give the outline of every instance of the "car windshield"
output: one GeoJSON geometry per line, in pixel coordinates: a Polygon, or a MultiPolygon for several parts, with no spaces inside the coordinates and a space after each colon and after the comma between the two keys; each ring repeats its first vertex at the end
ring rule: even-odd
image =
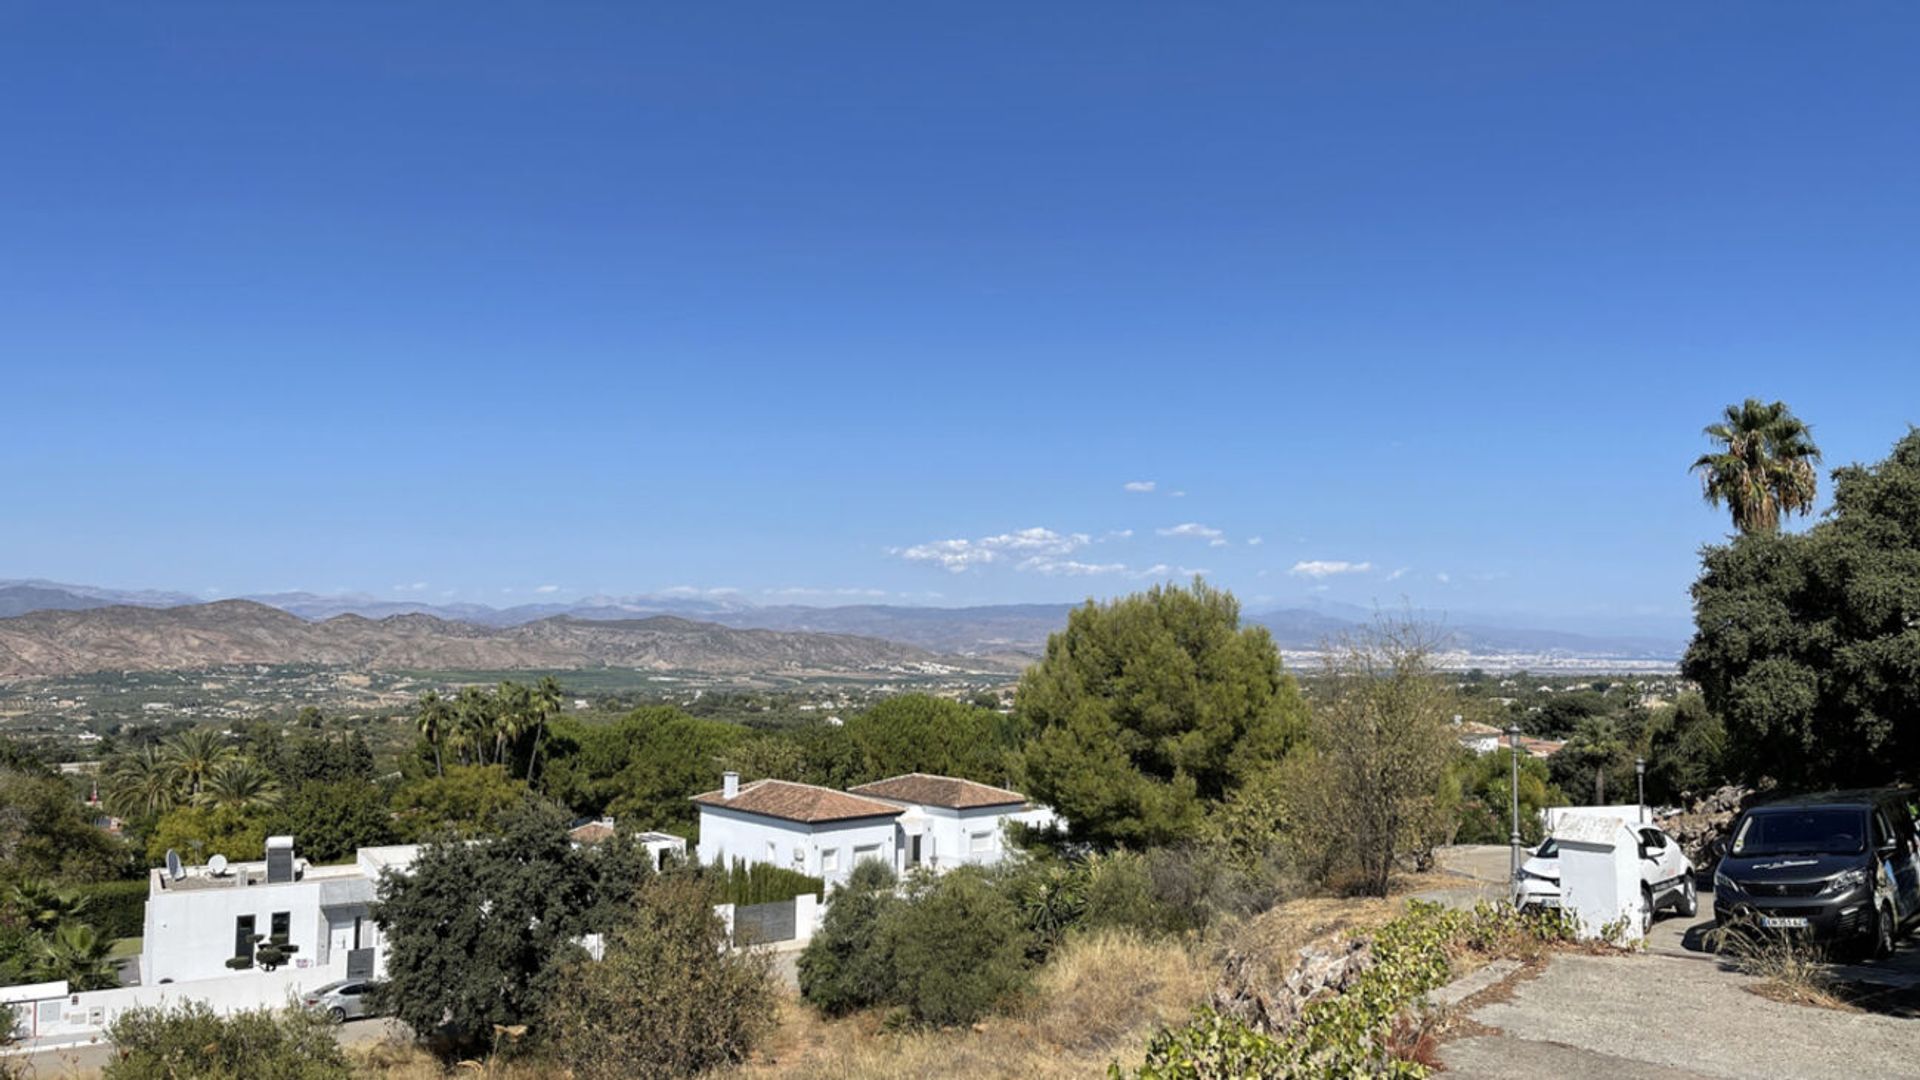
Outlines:
{"type": "Polygon", "coordinates": [[[1863,810],[1856,808],[1833,807],[1758,811],[1750,815],[1740,828],[1734,840],[1731,854],[1744,857],[1789,854],[1856,854],[1864,850],[1866,816],[1863,810]]]}
{"type": "Polygon", "coordinates": [[[1547,837],[1534,853],[1535,857],[1543,859],[1556,859],[1558,854],[1557,840],[1547,837]]]}

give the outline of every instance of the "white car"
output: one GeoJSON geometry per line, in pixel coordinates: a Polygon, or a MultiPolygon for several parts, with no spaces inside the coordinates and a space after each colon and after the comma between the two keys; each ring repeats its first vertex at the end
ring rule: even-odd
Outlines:
{"type": "MultiPolygon", "coordinates": [[[[1646,924],[1650,924],[1656,912],[1670,908],[1685,918],[1697,915],[1698,907],[1693,866],[1678,844],[1655,825],[1634,826],[1639,839],[1641,880],[1646,924]]],[[[1522,910],[1558,908],[1561,902],[1560,875],[1557,842],[1549,836],[1524,862],[1514,883],[1514,905],[1522,910]]]]}
{"type": "Polygon", "coordinates": [[[373,985],[368,979],[354,979],[331,982],[307,993],[302,1000],[308,1010],[322,1013],[337,1022],[375,1015],[370,1002],[373,985]]]}

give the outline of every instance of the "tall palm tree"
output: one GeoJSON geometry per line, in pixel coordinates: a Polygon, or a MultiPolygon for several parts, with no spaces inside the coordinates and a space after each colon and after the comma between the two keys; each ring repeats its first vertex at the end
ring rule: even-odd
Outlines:
{"type": "Polygon", "coordinates": [[[545,675],[533,690],[532,700],[535,707],[534,720],[536,734],[528,765],[527,781],[530,785],[534,782],[535,771],[551,720],[559,714],[564,699],[562,687],[552,675],[545,675]]]}
{"type": "Polygon", "coordinates": [[[503,681],[494,696],[496,753],[495,760],[510,767],[512,759],[512,750],[526,732],[531,728],[533,705],[532,694],[527,686],[512,681],[503,681]]]}
{"type": "Polygon", "coordinates": [[[242,811],[273,808],[281,801],[281,787],[270,772],[251,758],[232,756],[217,764],[194,799],[196,804],[213,809],[227,809],[242,811]]]}
{"type": "Polygon", "coordinates": [[[237,755],[237,751],[222,733],[210,727],[202,727],[178,733],[163,744],[162,755],[175,774],[177,785],[189,800],[196,798],[219,766],[237,755]]]}
{"type": "Polygon", "coordinates": [[[434,690],[429,690],[422,694],[416,709],[415,721],[421,735],[432,747],[436,769],[436,776],[444,776],[442,747],[452,733],[454,722],[453,710],[449,703],[434,690]]]}
{"type": "Polygon", "coordinates": [[[107,808],[114,814],[123,818],[138,819],[158,816],[172,809],[182,801],[177,775],[169,759],[155,747],[149,746],[136,751],[117,755],[103,767],[103,793],[107,808]]]}
{"type": "Polygon", "coordinates": [[[1697,459],[1690,471],[1701,473],[1706,501],[1715,506],[1727,505],[1736,528],[1743,534],[1777,533],[1784,513],[1810,513],[1816,496],[1817,478],[1815,467],[1822,459],[1809,428],[1782,402],[1766,404],[1750,397],[1743,404],[1726,407],[1723,421],[1706,427],[1704,431],[1720,448],[1697,459]]]}
{"type": "Polygon", "coordinates": [[[468,686],[462,689],[454,701],[455,725],[455,743],[459,749],[462,764],[489,765],[488,748],[493,736],[495,721],[495,703],[487,692],[477,687],[468,686]]]}

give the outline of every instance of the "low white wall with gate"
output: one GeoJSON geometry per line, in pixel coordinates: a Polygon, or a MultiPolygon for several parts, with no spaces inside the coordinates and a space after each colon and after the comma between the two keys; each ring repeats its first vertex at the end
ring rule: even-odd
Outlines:
{"type": "Polygon", "coordinates": [[[5,1002],[18,1016],[17,1035],[29,1051],[45,1045],[83,1042],[104,1036],[104,1028],[127,1009],[199,1001],[221,1014],[260,1008],[277,1008],[297,1000],[303,992],[344,977],[344,957],[338,966],[244,972],[221,978],[69,993],[65,983],[0,988],[0,1002],[5,1002]]]}

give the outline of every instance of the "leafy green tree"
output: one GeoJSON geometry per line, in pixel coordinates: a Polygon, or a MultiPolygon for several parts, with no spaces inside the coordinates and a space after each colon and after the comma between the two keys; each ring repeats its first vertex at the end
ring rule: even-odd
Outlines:
{"type": "Polygon", "coordinates": [[[1767,404],[1751,397],[1742,404],[1725,408],[1723,420],[1703,430],[1720,448],[1697,459],[1691,469],[1702,476],[1704,496],[1713,506],[1728,506],[1736,529],[1743,534],[1777,534],[1783,513],[1810,513],[1816,496],[1816,467],[1822,454],[1812,440],[1810,428],[1782,402],[1767,404]]]}
{"type": "Polygon", "coordinates": [[[118,1013],[106,1030],[115,1051],[101,1070],[102,1080],[347,1080],[353,1074],[330,1021],[318,1013],[292,1008],[277,1012],[262,1009],[221,1016],[203,1002],[189,1000],[176,1005],[132,1008],[118,1013]]]}
{"type": "Polygon", "coordinates": [[[65,882],[91,882],[119,877],[135,868],[132,850],[121,840],[96,827],[89,812],[67,781],[41,770],[26,772],[0,767],[0,876],[45,878],[65,882]]]}
{"type": "Polygon", "coordinates": [[[511,779],[502,766],[453,765],[446,768],[445,775],[408,782],[396,790],[392,803],[399,829],[405,836],[422,839],[448,831],[463,836],[485,835],[497,831],[503,818],[530,798],[525,783],[511,779]]]}
{"type": "Polygon", "coordinates": [[[889,866],[871,859],[855,866],[846,884],[831,894],[820,929],[810,940],[797,961],[799,987],[804,999],[829,1016],[840,1015],[889,1000],[895,987],[890,959],[879,946],[879,927],[888,913],[903,902],[895,894],[897,879],[889,866]]]}
{"type": "MultiPolygon", "coordinates": [[[[1456,840],[1461,843],[1505,844],[1511,835],[1514,751],[1504,746],[1493,753],[1463,755],[1455,766],[1464,798],[1456,840]]],[[[1548,807],[1566,805],[1569,800],[1551,780],[1548,763],[1523,752],[1519,756],[1519,813],[1523,839],[1530,844],[1540,842],[1543,829],[1541,811],[1548,807]]]]}
{"type": "Polygon", "coordinates": [[[706,885],[693,874],[675,873],[652,879],[637,892],[606,939],[603,959],[576,958],[565,965],[544,1011],[541,1028],[554,1060],[582,1080],[644,1080],[694,1076],[739,1063],[772,1025],[777,1001],[765,954],[732,951],[706,885]]]}
{"type": "Polygon", "coordinates": [[[739,743],[721,757],[724,768],[738,772],[743,782],[766,778],[807,782],[808,769],[805,750],[799,741],[782,733],[766,733],[753,736],[739,743]]]}
{"type": "Polygon", "coordinates": [[[1567,791],[1588,799],[1587,805],[1607,805],[1609,800],[1609,779],[1614,779],[1612,802],[1631,802],[1637,795],[1631,786],[1622,787],[1617,780],[1623,772],[1631,775],[1634,745],[1612,717],[1592,717],[1581,722],[1563,747],[1549,759],[1549,770],[1554,782],[1567,791]]]}
{"type": "Polygon", "coordinates": [[[916,772],[961,777],[991,784],[1006,783],[1008,754],[1012,747],[1001,741],[1005,718],[994,712],[926,694],[906,694],[886,699],[845,721],[846,732],[863,753],[874,779],[916,772]]]}
{"type": "Polygon", "coordinates": [[[470,1051],[486,1045],[495,1026],[527,1025],[543,1013],[566,962],[584,954],[577,940],[592,928],[590,916],[598,901],[592,851],[573,848],[566,837],[566,813],[550,804],[528,802],[504,816],[501,835],[473,843],[434,843],[424,847],[406,875],[383,875],[373,913],[390,947],[383,1001],[417,1033],[449,1032],[455,1051],[470,1051]]]}
{"type": "Polygon", "coordinates": [[[1017,690],[1016,711],[1035,733],[1021,756],[1028,792],[1063,814],[1075,836],[1101,845],[1166,843],[1198,835],[1206,806],[1227,798],[1250,773],[1280,758],[1303,728],[1304,710],[1294,679],[1282,672],[1279,655],[1267,629],[1241,626],[1235,598],[1196,579],[1191,587],[1161,586],[1101,606],[1090,602],[1070,614],[1067,629],[1050,637],[1044,659],[1026,672],[1017,690]]]}
{"type": "Polygon", "coordinates": [[[301,785],[281,803],[269,824],[274,833],[294,836],[299,851],[316,863],[351,861],[358,848],[398,843],[402,836],[380,788],[364,781],[346,780],[330,782],[312,782],[301,785]]]}
{"type": "Polygon", "coordinates": [[[582,814],[610,813],[634,828],[691,830],[696,816],[690,796],[719,787],[723,760],[749,736],[745,729],[730,723],[694,718],[671,707],[649,707],[636,710],[611,724],[590,724],[568,719],[556,720],[549,740],[545,790],[582,814]]]}
{"type": "Polygon", "coordinates": [[[267,818],[260,813],[225,807],[218,808],[188,805],[177,808],[161,816],[147,836],[146,852],[150,865],[158,865],[167,850],[174,850],[191,863],[203,863],[213,854],[221,854],[233,859],[251,859],[263,855],[268,829],[267,818]]]}
{"type": "Polygon", "coordinates": [[[1708,709],[1725,723],[1728,769],[1748,781],[1769,777],[1789,787],[1870,785],[1915,777],[1920,750],[1920,537],[1920,431],[1910,431],[1881,463],[1835,470],[1833,507],[1827,519],[1798,535],[1754,533],[1705,550],[1703,573],[1693,588],[1697,630],[1681,670],[1700,685],[1708,709]]]}
{"type": "Polygon", "coordinates": [[[1708,708],[1698,693],[1684,693],[1670,707],[1659,711],[1652,719],[1648,734],[1646,793],[1650,802],[1664,804],[1681,802],[1687,795],[1701,793],[1726,782],[1726,733],[1723,723],[1708,708]]]}
{"type": "Polygon", "coordinates": [[[283,779],[287,784],[296,785],[314,782],[369,781],[373,779],[375,768],[374,754],[364,735],[354,732],[326,732],[303,735],[290,741],[283,751],[285,763],[283,779]]]}

